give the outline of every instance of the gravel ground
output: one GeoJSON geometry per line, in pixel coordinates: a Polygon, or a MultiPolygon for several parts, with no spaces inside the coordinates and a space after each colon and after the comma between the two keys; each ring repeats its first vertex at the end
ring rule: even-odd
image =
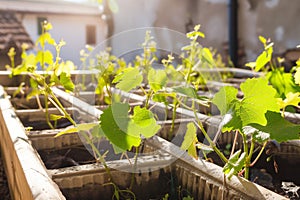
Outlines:
{"type": "Polygon", "coordinates": [[[1,156],[1,151],[0,153],[0,199],[3,200],[11,200],[9,192],[8,184],[7,182],[6,175],[5,173],[3,164],[1,156]]]}

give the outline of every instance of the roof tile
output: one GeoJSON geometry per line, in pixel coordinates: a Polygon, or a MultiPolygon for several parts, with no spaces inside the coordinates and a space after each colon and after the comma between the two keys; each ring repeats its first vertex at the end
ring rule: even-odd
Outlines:
{"type": "Polygon", "coordinates": [[[29,46],[29,48],[33,48],[33,43],[30,37],[26,31],[22,24],[17,18],[15,14],[15,13],[7,11],[1,11],[0,9],[0,51],[7,51],[10,47],[16,45],[14,46],[20,49],[21,49],[21,45],[26,42],[29,46]]]}

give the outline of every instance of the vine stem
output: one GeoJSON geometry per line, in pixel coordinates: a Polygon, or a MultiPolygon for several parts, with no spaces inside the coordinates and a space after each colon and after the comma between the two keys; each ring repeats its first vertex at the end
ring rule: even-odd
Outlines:
{"type": "MultiPolygon", "coordinates": [[[[81,134],[85,139],[87,142],[92,148],[93,152],[97,152],[96,153],[100,161],[103,165],[106,171],[109,176],[111,182],[113,180],[112,176],[110,172],[110,170],[104,158],[94,144],[87,134],[81,132],[81,134]]],[[[65,116],[72,124],[72,125],[76,127],[77,125],[77,124],[71,117],[64,108],[60,101],[58,99],[54,94],[50,87],[49,89],[49,92],[55,102],[58,107],[58,109],[62,111],[65,116]]]]}
{"type": "Polygon", "coordinates": [[[151,96],[152,96],[154,91],[151,89],[150,90],[146,95],[147,96],[146,99],[145,104],[145,108],[147,108],[148,109],[151,96]]]}
{"type": "Polygon", "coordinates": [[[64,115],[72,124],[72,125],[76,126],[77,124],[71,117],[69,113],[66,111],[64,107],[56,96],[53,92],[51,88],[49,87],[47,87],[47,90],[53,99],[56,104],[56,106],[58,106],[57,108],[62,111],[64,115]]]}
{"type": "MultiPolygon", "coordinates": [[[[210,145],[217,154],[225,164],[226,162],[227,164],[228,160],[221,151],[217,148],[215,144],[211,139],[204,128],[202,123],[199,118],[195,109],[194,109],[193,110],[196,120],[197,124],[196,122],[197,127],[201,130],[203,134],[209,143],[210,145]]],[[[194,102],[193,100],[192,103],[192,107],[194,108],[194,102]]]]}
{"type": "Polygon", "coordinates": [[[137,168],[137,163],[139,148],[139,146],[137,147],[136,148],[134,159],[134,166],[132,174],[131,181],[129,188],[131,190],[133,186],[134,182],[134,174],[137,168]]]}
{"type": "Polygon", "coordinates": [[[237,140],[238,135],[238,131],[235,132],[234,142],[233,143],[231,152],[230,157],[234,154],[235,147],[237,140]]]}
{"type": "Polygon", "coordinates": [[[175,103],[174,101],[174,105],[172,115],[172,122],[171,127],[169,132],[169,136],[168,136],[170,140],[171,138],[172,137],[175,126],[176,112],[179,105],[177,99],[175,103]]]}
{"type": "Polygon", "coordinates": [[[46,121],[50,128],[53,129],[54,129],[53,125],[51,123],[49,118],[48,105],[48,94],[44,94],[45,98],[44,100],[45,106],[45,113],[46,121]]]}
{"type": "Polygon", "coordinates": [[[257,161],[258,161],[264,150],[267,144],[267,140],[263,145],[263,146],[260,151],[258,155],[257,155],[255,159],[250,165],[250,167],[254,166],[257,161]]]}
{"type": "Polygon", "coordinates": [[[110,170],[106,162],[106,161],[97,148],[89,137],[86,133],[81,132],[80,134],[84,137],[87,142],[92,148],[93,152],[96,152],[97,156],[102,164],[103,164],[104,167],[106,172],[109,176],[110,181],[113,182],[113,178],[111,174],[110,170]]]}
{"type": "MultiPolygon", "coordinates": [[[[249,152],[247,140],[247,136],[244,133],[240,132],[241,136],[242,134],[243,140],[244,151],[246,155],[246,157],[244,175],[244,176],[247,180],[249,177],[249,168],[251,160],[250,160],[249,156],[249,152]]],[[[252,143],[254,143],[252,139],[251,141],[251,148],[255,149],[254,148],[254,144],[252,143]]],[[[252,152],[253,154],[253,149],[252,152]]],[[[250,151],[251,153],[251,150],[250,151]]]]}
{"type": "MultiPolygon", "coordinates": [[[[263,146],[260,151],[256,158],[255,159],[249,166],[249,167],[253,167],[257,161],[258,161],[264,150],[266,146],[267,142],[266,141],[263,145],[263,146]]],[[[239,174],[243,174],[245,171],[245,169],[244,169],[240,172],[239,173],[239,174]]]]}
{"type": "MultiPolygon", "coordinates": [[[[109,99],[112,99],[112,95],[111,90],[109,84],[105,84],[105,86],[107,93],[109,97],[109,99]]],[[[104,96],[104,98],[105,98],[105,97],[104,96]]]]}

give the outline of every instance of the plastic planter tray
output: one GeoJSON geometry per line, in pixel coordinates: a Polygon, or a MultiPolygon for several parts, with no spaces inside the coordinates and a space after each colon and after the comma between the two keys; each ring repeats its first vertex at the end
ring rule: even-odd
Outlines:
{"type": "MultiPolygon", "coordinates": [[[[105,199],[104,195],[108,194],[110,200],[111,187],[106,187],[102,184],[107,182],[107,176],[100,164],[89,164],[64,168],[53,170],[46,170],[45,166],[40,157],[31,145],[29,141],[23,126],[18,119],[9,101],[6,97],[2,87],[1,89],[1,135],[4,140],[1,140],[1,147],[3,151],[11,190],[15,199],[63,199],[66,197],[69,199],[79,199],[82,194],[86,199],[90,197],[105,199]],[[79,193],[83,190],[86,193],[79,193]]],[[[173,183],[189,193],[191,195],[198,199],[283,199],[285,198],[253,183],[237,177],[233,177],[230,181],[225,180],[221,168],[213,164],[201,160],[199,161],[194,160],[176,146],[157,136],[146,142],[146,145],[151,149],[158,149],[154,155],[145,156],[138,159],[138,165],[147,172],[138,173],[134,175],[137,185],[133,190],[137,190],[137,196],[141,190],[143,195],[148,193],[152,194],[156,191],[151,191],[153,185],[161,187],[167,186],[172,176],[174,178],[173,183]],[[168,181],[164,182],[159,178],[169,177],[168,181]],[[163,185],[158,185],[160,181],[163,185]]],[[[132,177],[130,173],[126,173],[120,170],[128,168],[128,160],[110,161],[109,163],[114,177],[119,185],[125,188],[128,186],[127,178],[132,177]]],[[[92,106],[86,105],[70,96],[69,100],[79,107],[85,112],[98,118],[102,112],[92,106]]],[[[166,194],[169,190],[163,190],[161,194],[159,190],[157,196],[166,194]]],[[[60,146],[66,145],[65,142],[57,145],[60,146]]],[[[211,121],[209,117],[202,120],[211,121]]],[[[66,135],[67,138],[73,135],[66,135]]],[[[57,89],[56,94],[60,92],[57,89]]],[[[59,140],[55,142],[63,142],[59,140]]]]}

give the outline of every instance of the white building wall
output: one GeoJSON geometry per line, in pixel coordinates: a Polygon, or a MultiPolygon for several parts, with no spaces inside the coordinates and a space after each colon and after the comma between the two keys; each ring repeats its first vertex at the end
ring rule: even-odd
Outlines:
{"type": "MultiPolygon", "coordinates": [[[[80,56],[79,54],[80,50],[84,49],[86,44],[86,25],[96,25],[96,44],[100,43],[106,39],[107,33],[107,27],[105,22],[98,16],[69,15],[49,14],[24,14],[23,18],[23,22],[24,26],[33,40],[36,41],[38,37],[37,17],[45,17],[53,26],[53,28],[50,32],[53,38],[58,42],[62,39],[66,42],[66,45],[62,47],[61,52],[61,57],[65,60],[70,60],[74,62],[78,67],[81,65],[80,60],[80,56]]],[[[51,49],[52,52],[55,53],[55,49],[51,49]]]]}
{"type": "MultiPolygon", "coordinates": [[[[143,27],[162,27],[169,28],[173,30],[185,33],[187,29],[185,27],[189,20],[192,19],[193,24],[201,24],[201,30],[205,33],[206,38],[201,40],[201,44],[215,48],[221,53],[224,53],[224,44],[228,42],[228,0],[117,0],[120,8],[118,13],[113,15],[114,21],[114,33],[116,34],[121,32],[143,27]]],[[[263,48],[258,39],[259,34],[271,38],[275,43],[274,51],[278,55],[287,49],[294,48],[300,44],[300,26],[298,25],[300,20],[300,5],[299,0],[239,0],[239,14],[238,18],[239,24],[239,40],[242,48],[246,55],[246,61],[253,61],[263,48]]],[[[133,42],[137,39],[133,37],[129,40],[133,42]]]]}
{"type": "Polygon", "coordinates": [[[160,38],[159,45],[163,47],[168,47],[168,49],[173,49],[177,45],[173,38],[176,31],[184,37],[185,31],[185,24],[188,18],[187,9],[188,1],[176,0],[117,0],[119,7],[119,12],[113,13],[114,33],[115,37],[117,37],[124,32],[132,32],[131,36],[126,36],[122,43],[120,39],[116,42],[113,41],[112,44],[113,50],[119,54],[121,48],[123,53],[127,51],[132,50],[144,41],[144,33],[147,29],[151,30],[151,34],[155,36],[160,38]],[[155,31],[152,27],[156,27],[173,30],[169,34],[168,31],[159,30],[155,31]],[[140,29],[142,28],[144,32],[136,29],[140,29]],[[136,35],[134,34],[136,30],[136,35]]]}

